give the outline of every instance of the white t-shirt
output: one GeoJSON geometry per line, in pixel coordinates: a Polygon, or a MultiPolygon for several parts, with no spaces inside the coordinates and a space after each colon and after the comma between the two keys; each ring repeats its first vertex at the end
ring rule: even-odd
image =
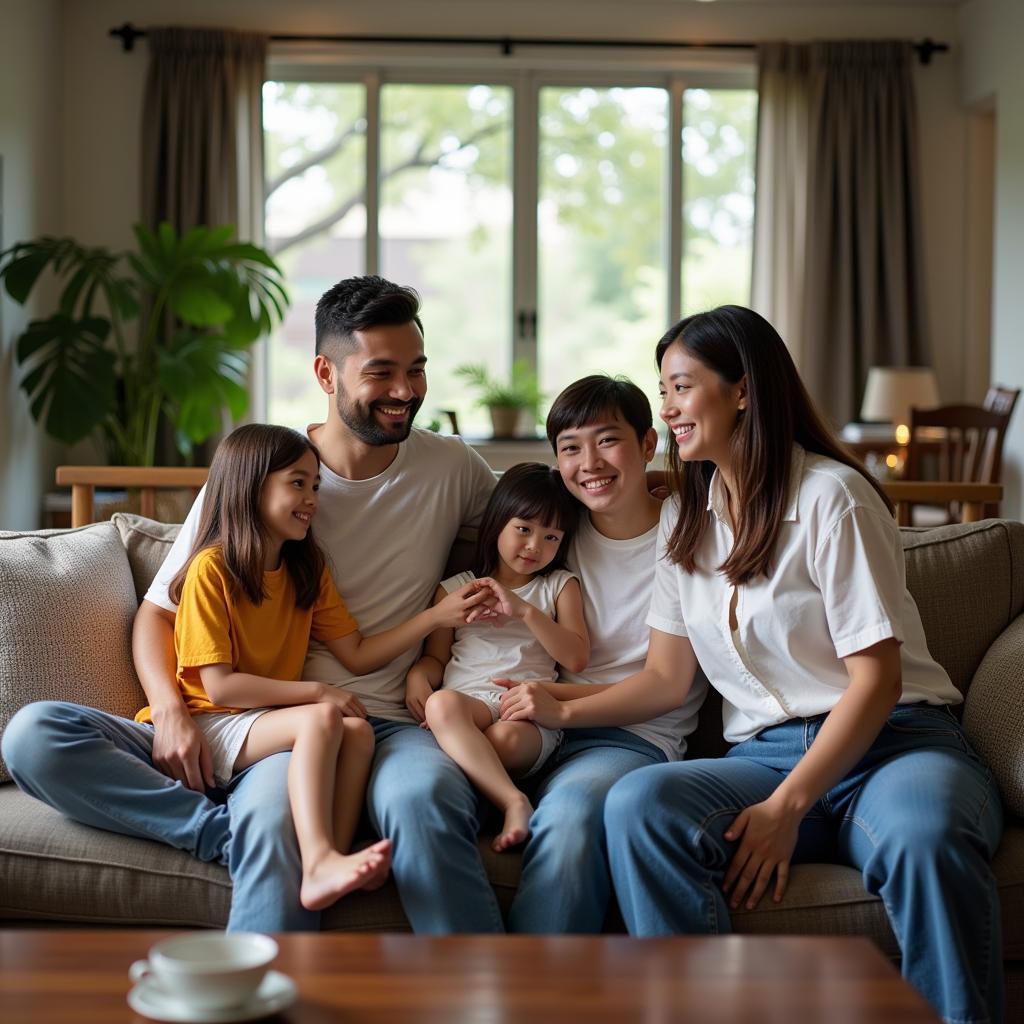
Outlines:
{"type": "MultiPolygon", "coordinates": [[[[890,637],[901,642],[902,692],[899,703],[956,704],[962,699],[944,670],[929,655],[918,609],[906,587],[904,555],[896,522],[868,481],[857,470],[794,446],[790,498],[776,545],[771,575],[739,586],[736,611],[737,630],[732,633],[728,619],[733,587],[718,570],[734,544],[719,474],[712,478],[708,506],[709,522],[692,575],[660,556],[648,624],[666,633],[688,636],[710,683],[723,694],[724,737],[735,744],[771,725],[830,712],[850,683],[843,658],[890,637]]],[[[658,553],[662,556],[679,511],[674,499],[663,506],[658,553]]]]}
{"type": "MultiPolygon", "coordinates": [[[[366,480],[351,480],[338,476],[322,464],[319,508],[314,520],[314,535],[328,556],[333,579],[364,636],[398,625],[429,606],[460,525],[477,525],[496,480],[481,457],[458,437],[444,436],[414,428],[389,467],[380,474],[366,480]]],[[[370,714],[405,721],[414,721],[404,704],[406,673],[420,654],[417,647],[374,673],[354,678],[322,644],[311,640],[303,678],[339,685],[358,696],[370,714]]],[[[195,535],[203,495],[199,495],[175,543],[145,597],[170,611],[176,609],[168,594],[169,583],[187,557],[195,535]]]]}
{"type": "MultiPolygon", "coordinates": [[[[592,525],[589,514],[584,511],[566,562],[582,582],[585,616],[591,640],[591,651],[588,666],[582,674],[561,670],[560,678],[567,682],[606,684],[617,683],[641,670],[646,660],[650,631],[645,620],[650,605],[655,569],[655,554],[658,537],[657,525],[637,538],[618,540],[606,538],[592,525]]],[[[686,751],[685,737],[696,729],[698,712],[706,694],[706,681],[699,669],[684,706],[648,722],[622,727],[661,749],[670,761],[681,759],[686,751]]]]}
{"type": "MultiPolygon", "coordinates": [[[[492,683],[492,679],[502,677],[519,680],[539,679],[556,680],[555,661],[523,621],[513,620],[499,627],[482,623],[474,623],[456,628],[450,659],[444,670],[443,687],[474,695],[485,693],[505,693],[504,689],[492,683]]],[[[558,568],[545,575],[534,576],[524,586],[512,592],[554,619],[558,595],[569,580],[576,578],[575,574],[558,568]]],[[[476,577],[470,572],[463,572],[441,582],[441,586],[450,593],[476,577]]]]}

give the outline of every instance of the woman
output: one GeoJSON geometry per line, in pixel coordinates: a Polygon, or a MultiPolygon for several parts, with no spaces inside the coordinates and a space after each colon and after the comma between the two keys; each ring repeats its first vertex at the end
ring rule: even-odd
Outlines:
{"type": "Polygon", "coordinates": [[[949,1021],[998,1021],[1002,1008],[1002,962],[998,895],[988,863],[1003,831],[1000,803],[990,773],[971,750],[949,708],[962,698],[928,652],[919,614],[906,588],[903,553],[891,507],[875,481],[840,447],[813,407],[782,341],[771,325],[751,310],[731,305],[681,320],[657,345],[664,418],[671,431],[670,470],[675,495],[662,509],[660,551],[650,615],[651,641],[644,671],[604,693],[559,705],[532,688],[506,714],[558,728],[636,721],[683,701],[698,661],[722,696],[726,739],[735,744],[726,758],[643,767],[614,785],[606,803],[605,822],[613,880],[629,931],[636,935],[728,932],[730,909],[755,907],[766,891],[781,900],[792,862],[834,860],[859,867],[868,891],[882,898],[903,954],[903,973],[949,1021]]]}

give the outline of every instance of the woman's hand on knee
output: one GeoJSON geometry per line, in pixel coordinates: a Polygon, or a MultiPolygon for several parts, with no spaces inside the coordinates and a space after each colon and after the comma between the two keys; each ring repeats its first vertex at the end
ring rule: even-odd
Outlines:
{"type": "Polygon", "coordinates": [[[740,812],[724,834],[726,840],[739,843],[727,870],[722,884],[732,909],[736,909],[745,901],[745,909],[751,910],[755,908],[775,875],[773,898],[778,903],[782,898],[788,885],[790,861],[794,851],[803,814],[784,808],[770,798],[740,812]]]}

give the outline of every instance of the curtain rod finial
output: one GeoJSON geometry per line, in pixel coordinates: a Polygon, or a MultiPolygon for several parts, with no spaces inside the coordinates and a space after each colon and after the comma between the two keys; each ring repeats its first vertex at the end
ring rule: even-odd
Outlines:
{"type": "Polygon", "coordinates": [[[108,34],[113,37],[117,37],[121,39],[123,52],[133,52],[136,39],[147,35],[144,31],[135,28],[133,24],[129,22],[125,22],[122,26],[110,29],[108,34]]]}

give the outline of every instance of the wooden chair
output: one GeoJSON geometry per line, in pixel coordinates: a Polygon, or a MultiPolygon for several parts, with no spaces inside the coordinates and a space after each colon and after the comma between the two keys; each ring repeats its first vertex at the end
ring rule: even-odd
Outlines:
{"type": "MultiPolygon", "coordinates": [[[[910,480],[924,480],[922,428],[931,428],[927,445],[937,460],[937,482],[997,484],[1001,477],[1003,447],[1010,414],[968,405],[950,405],[927,410],[912,408],[910,430],[904,476],[910,480]],[[940,440],[935,440],[935,428],[941,428],[940,440]]],[[[985,516],[998,516],[998,502],[986,503],[985,516]]],[[[951,505],[947,507],[947,521],[955,521],[961,517],[951,505]]]]}
{"type": "Polygon", "coordinates": [[[987,391],[982,407],[987,410],[1005,414],[1008,418],[1012,413],[1021,392],[1020,388],[1010,388],[999,385],[991,385],[987,391]]]}
{"type": "Polygon", "coordinates": [[[123,489],[140,489],[140,514],[155,519],[157,490],[166,489],[176,490],[185,489],[192,491],[194,497],[206,481],[208,467],[179,468],[175,467],[61,466],[56,469],[56,484],[72,487],[72,528],[95,522],[94,499],[96,486],[123,489]]]}

